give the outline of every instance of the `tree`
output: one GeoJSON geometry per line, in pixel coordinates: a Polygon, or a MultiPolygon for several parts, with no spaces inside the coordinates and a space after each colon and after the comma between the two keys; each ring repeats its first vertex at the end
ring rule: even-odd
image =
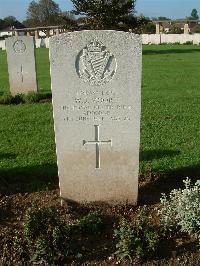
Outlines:
{"type": "Polygon", "coordinates": [[[9,26],[15,25],[13,24],[16,23],[17,19],[13,16],[8,16],[4,18],[4,23],[9,26]]]}
{"type": "Polygon", "coordinates": [[[142,29],[142,33],[147,34],[155,34],[156,32],[156,25],[154,23],[150,22],[146,24],[142,29]]]}
{"type": "Polygon", "coordinates": [[[199,18],[198,13],[196,8],[194,8],[191,13],[191,19],[196,20],[200,19],[199,18]]]}
{"type": "Polygon", "coordinates": [[[29,26],[50,26],[58,24],[58,23],[60,19],[61,9],[60,11],[59,5],[52,0],[40,0],[36,2],[37,1],[33,0],[29,5],[27,12],[27,16],[26,25],[29,26]]]}
{"type": "Polygon", "coordinates": [[[193,28],[192,32],[196,33],[200,33],[200,26],[198,25],[197,25],[193,28]]]}
{"type": "Polygon", "coordinates": [[[135,4],[136,0],[72,0],[74,7],[74,14],[84,16],[86,17],[85,21],[87,26],[91,28],[98,29],[116,29],[131,21],[135,21],[135,17],[133,20],[134,8],[135,10],[135,4]]]}
{"type": "Polygon", "coordinates": [[[14,16],[9,16],[5,17],[6,18],[0,20],[0,29],[4,29],[9,27],[13,27],[18,29],[26,27],[23,24],[17,20],[14,16]]]}
{"type": "Polygon", "coordinates": [[[62,12],[62,14],[60,16],[60,22],[66,30],[67,29],[71,31],[79,29],[78,28],[77,20],[74,14],[75,13],[73,13],[69,11],[64,11],[66,12],[62,12]]]}
{"type": "Polygon", "coordinates": [[[159,15],[158,20],[162,21],[171,20],[171,19],[164,16],[160,16],[159,15]]]}

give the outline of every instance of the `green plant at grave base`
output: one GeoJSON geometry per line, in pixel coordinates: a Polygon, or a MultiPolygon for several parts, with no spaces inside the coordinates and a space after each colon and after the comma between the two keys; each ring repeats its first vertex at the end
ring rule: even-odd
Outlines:
{"type": "Polygon", "coordinates": [[[0,104],[11,104],[12,102],[13,97],[12,97],[10,93],[4,93],[4,94],[0,96],[0,104]]]}
{"type": "Polygon", "coordinates": [[[41,101],[46,101],[51,99],[52,97],[51,93],[42,93],[42,94],[35,92],[30,92],[26,94],[18,94],[14,96],[13,96],[9,93],[3,93],[0,97],[0,104],[6,104],[4,105],[15,104],[19,104],[26,103],[30,104],[33,103],[37,103],[41,101]]]}
{"type": "Polygon", "coordinates": [[[85,234],[100,234],[102,232],[104,225],[102,218],[101,218],[97,212],[90,212],[90,213],[82,218],[78,221],[78,225],[77,225],[80,231],[85,234]]]}
{"type": "Polygon", "coordinates": [[[134,259],[144,259],[150,257],[154,254],[158,247],[159,241],[159,234],[155,227],[149,223],[148,219],[145,213],[142,211],[135,223],[131,223],[123,219],[120,224],[118,229],[114,230],[114,237],[117,239],[116,250],[115,254],[119,260],[123,261],[123,260],[127,259],[131,261],[134,259]]]}
{"type": "Polygon", "coordinates": [[[188,41],[184,43],[182,44],[184,45],[192,45],[194,43],[192,41],[188,41]]]}
{"type": "Polygon", "coordinates": [[[191,182],[188,178],[183,181],[185,185],[185,189],[176,189],[172,190],[168,198],[164,193],[161,198],[161,202],[162,206],[159,212],[161,218],[161,222],[166,230],[172,231],[173,230],[179,230],[186,233],[191,234],[189,235],[195,234],[199,239],[200,233],[200,179],[192,187],[191,182]]]}
{"type": "Polygon", "coordinates": [[[39,102],[40,98],[40,95],[38,93],[34,92],[30,92],[27,94],[25,94],[23,98],[25,103],[35,103],[39,102]]]}
{"type": "Polygon", "coordinates": [[[17,104],[24,103],[24,95],[22,94],[18,94],[14,96],[13,96],[9,93],[2,93],[4,94],[0,96],[0,104],[6,104],[4,105],[11,104],[17,104]]]}
{"type": "Polygon", "coordinates": [[[22,94],[18,94],[12,97],[12,104],[17,104],[24,103],[25,102],[24,97],[24,95],[22,94]]]}
{"type": "Polygon", "coordinates": [[[37,206],[33,206],[27,213],[26,220],[24,226],[24,233],[30,247],[32,256],[31,261],[39,263],[46,263],[52,265],[61,261],[69,255],[70,251],[70,228],[60,217],[58,211],[54,208],[38,208],[37,206]]]}

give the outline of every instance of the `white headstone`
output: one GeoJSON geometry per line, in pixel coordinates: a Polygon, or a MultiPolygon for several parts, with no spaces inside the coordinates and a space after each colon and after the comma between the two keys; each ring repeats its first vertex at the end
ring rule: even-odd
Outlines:
{"type": "Polygon", "coordinates": [[[37,82],[36,77],[35,60],[34,45],[34,41],[33,37],[21,36],[11,37],[6,39],[6,43],[7,57],[9,77],[11,94],[14,95],[21,93],[37,92],[37,82]]]}
{"type": "Polygon", "coordinates": [[[41,46],[42,39],[35,39],[35,44],[36,48],[40,48],[41,46]]]}
{"type": "Polygon", "coordinates": [[[111,31],[84,31],[64,34],[50,38],[50,53],[52,86],[54,117],[58,165],[61,195],[64,199],[81,202],[103,201],[111,203],[128,203],[136,204],[138,195],[139,142],[140,142],[141,77],[142,41],[140,36],[130,33],[111,31]]]}
{"type": "Polygon", "coordinates": [[[49,48],[49,38],[47,38],[49,37],[45,38],[45,47],[48,48],[49,48]]]}
{"type": "Polygon", "coordinates": [[[2,40],[2,42],[1,46],[2,50],[6,50],[5,40],[2,40]]]}

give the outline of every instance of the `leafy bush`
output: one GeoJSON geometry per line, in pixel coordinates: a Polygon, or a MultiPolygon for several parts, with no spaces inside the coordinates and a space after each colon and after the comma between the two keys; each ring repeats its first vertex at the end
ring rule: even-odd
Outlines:
{"type": "Polygon", "coordinates": [[[100,234],[102,232],[103,228],[103,222],[101,218],[97,212],[90,212],[89,214],[85,216],[81,219],[79,220],[78,225],[79,229],[82,233],[91,234],[100,234]]]}
{"type": "Polygon", "coordinates": [[[187,179],[183,181],[185,185],[185,189],[176,189],[172,190],[168,198],[164,193],[160,199],[162,206],[159,212],[161,216],[161,221],[167,231],[168,230],[178,229],[182,232],[185,232],[189,234],[197,233],[199,236],[200,228],[200,180],[196,182],[194,186],[191,185],[191,181],[187,178],[187,179]]]}
{"type": "Polygon", "coordinates": [[[121,260],[127,259],[132,261],[133,258],[142,259],[152,256],[156,250],[158,246],[159,242],[159,236],[154,226],[150,224],[145,213],[143,211],[140,216],[135,223],[131,224],[126,221],[127,220],[122,220],[121,224],[120,224],[119,228],[114,231],[114,236],[117,240],[116,249],[115,255],[121,260]]]}
{"type": "Polygon", "coordinates": [[[31,262],[41,262],[46,263],[52,265],[57,262],[62,260],[67,257],[70,252],[70,229],[60,217],[58,211],[54,208],[38,208],[35,206],[29,210],[27,214],[26,220],[24,226],[24,233],[27,240],[32,251],[32,257],[31,262]]]}

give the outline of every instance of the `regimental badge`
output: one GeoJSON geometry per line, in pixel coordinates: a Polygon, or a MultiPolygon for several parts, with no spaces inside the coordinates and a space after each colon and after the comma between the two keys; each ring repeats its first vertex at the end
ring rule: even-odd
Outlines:
{"type": "Polygon", "coordinates": [[[26,47],[25,43],[21,40],[17,40],[13,45],[13,49],[15,53],[21,54],[25,52],[26,51],[26,47]]]}
{"type": "Polygon", "coordinates": [[[102,85],[110,81],[116,73],[117,65],[114,55],[107,51],[106,47],[101,45],[100,42],[99,42],[95,40],[88,44],[79,54],[77,60],[77,72],[80,78],[84,80],[84,82],[88,82],[92,85],[102,85]]]}

